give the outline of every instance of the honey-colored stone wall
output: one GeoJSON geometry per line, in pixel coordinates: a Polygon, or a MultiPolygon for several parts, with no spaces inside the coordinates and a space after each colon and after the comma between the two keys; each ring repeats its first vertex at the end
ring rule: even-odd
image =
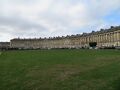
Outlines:
{"type": "Polygon", "coordinates": [[[62,37],[57,38],[45,39],[12,39],[10,43],[10,46],[13,48],[17,48],[28,49],[32,48],[30,49],[44,49],[59,48],[76,48],[89,47],[89,43],[92,42],[97,42],[97,47],[105,47],[120,46],[120,30],[114,30],[112,31],[100,33],[92,33],[84,35],[76,36],[71,36],[62,38],[62,37]]]}

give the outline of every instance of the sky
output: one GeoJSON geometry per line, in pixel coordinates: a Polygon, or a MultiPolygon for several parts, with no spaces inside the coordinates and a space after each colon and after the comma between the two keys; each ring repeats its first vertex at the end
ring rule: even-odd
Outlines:
{"type": "Polygon", "coordinates": [[[88,33],[92,31],[99,31],[102,27],[103,29],[108,28],[111,26],[119,26],[120,24],[120,0],[0,0],[0,41],[10,41],[10,39],[17,38],[36,38],[43,37],[41,38],[47,37],[51,37],[62,36],[80,34],[85,33],[83,32],[88,33]]]}

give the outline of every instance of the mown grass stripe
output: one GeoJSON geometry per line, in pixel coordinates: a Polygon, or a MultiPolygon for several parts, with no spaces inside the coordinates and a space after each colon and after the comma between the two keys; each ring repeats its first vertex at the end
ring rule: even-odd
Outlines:
{"type": "Polygon", "coordinates": [[[2,52],[2,56],[0,56],[0,90],[120,90],[119,84],[120,78],[120,51],[118,50],[36,50],[32,50],[26,51],[8,51],[2,52]]]}

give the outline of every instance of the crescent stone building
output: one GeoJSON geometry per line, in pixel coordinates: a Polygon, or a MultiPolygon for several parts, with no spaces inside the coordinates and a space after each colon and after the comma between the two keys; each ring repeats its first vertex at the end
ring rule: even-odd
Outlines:
{"type": "Polygon", "coordinates": [[[97,43],[97,47],[99,48],[106,47],[120,47],[120,26],[116,26],[116,27],[111,26],[111,28],[109,29],[102,29],[99,31],[93,31],[90,33],[86,33],[74,35],[63,37],[65,36],[60,37],[46,38],[40,38],[28,39],[24,39],[16,38],[11,40],[10,42],[10,46],[11,48],[28,49],[44,49],[61,48],[89,48],[89,44],[92,42],[96,42],[97,43]]]}

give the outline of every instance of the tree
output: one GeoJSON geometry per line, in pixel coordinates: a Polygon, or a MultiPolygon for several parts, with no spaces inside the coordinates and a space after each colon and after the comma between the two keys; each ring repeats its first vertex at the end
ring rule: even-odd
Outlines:
{"type": "Polygon", "coordinates": [[[91,42],[90,41],[89,46],[94,48],[95,46],[96,48],[97,42],[91,42]]]}
{"type": "Polygon", "coordinates": [[[111,29],[115,28],[113,27],[115,26],[111,26],[111,29]]]}

